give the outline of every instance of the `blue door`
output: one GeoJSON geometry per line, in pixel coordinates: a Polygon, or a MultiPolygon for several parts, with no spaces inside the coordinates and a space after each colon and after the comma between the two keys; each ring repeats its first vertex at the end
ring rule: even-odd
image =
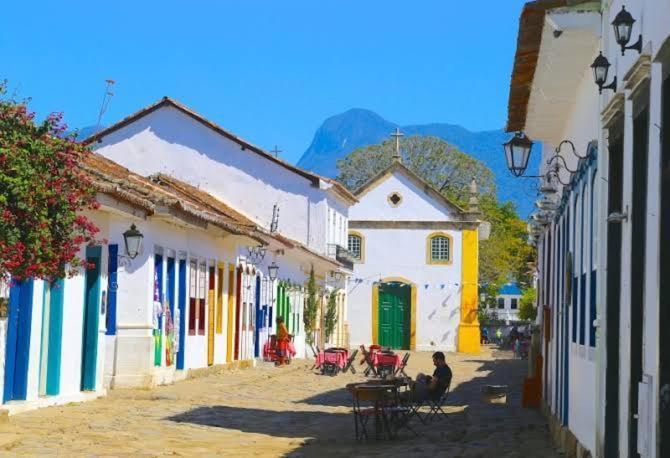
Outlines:
{"type": "Polygon", "coordinates": [[[179,319],[179,330],[178,328],[179,349],[177,355],[177,369],[184,370],[185,341],[186,329],[186,296],[187,292],[186,279],[186,260],[179,260],[179,289],[178,287],[179,295],[178,301],[179,319]]]}
{"type": "Polygon", "coordinates": [[[264,315],[263,310],[261,306],[261,281],[259,276],[256,276],[256,282],[255,307],[256,311],[255,316],[256,317],[255,324],[254,347],[254,357],[258,358],[260,355],[260,350],[259,346],[260,342],[260,332],[264,325],[264,315]]]}
{"type": "Polygon", "coordinates": [[[51,283],[45,282],[44,298],[43,305],[42,338],[40,373],[40,384],[39,391],[40,395],[54,396],[59,394],[60,388],[61,355],[62,349],[63,306],[64,302],[64,283],[63,279],[59,279],[51,283]]]}
{"type": "Polygon", "coordinates": [[[81,378],[81,391],[94,391],[96,387],[96,376],[98,343],[99,321],[99,311],[101,284],[101,257],[102,251],[100,246],[86,247],[86,258],[87,262],[90,267],[86,270],[85,279],[85,299],[83,333],[82,369],[81,378]]]}
{"type": "Polygon", "coordinates": [[[28,368],[30,344],[33,291],[33,280],[16,281],[10,288],[8,327],[7,335],[5,369],[3,402],[14,400],[25,400],[27,393],[28,368]]]}
{"type": "Polygon", "coordinates": [[[116,335],[116,306],[118,285],[117,281],[118,261],[118,244],[110,244],[108,248],[109,259],[108,262],[108,290],[106,322],[106,335],[116,335]]]}

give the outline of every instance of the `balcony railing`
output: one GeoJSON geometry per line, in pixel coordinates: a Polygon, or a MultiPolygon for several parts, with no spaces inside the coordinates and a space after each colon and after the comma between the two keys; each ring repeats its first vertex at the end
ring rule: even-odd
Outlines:
{"type": "Polygon", "coordinates": [[[343,247],[338,245],[336,249],[336,260],[342,264],[346,268],[353,271],[354,261],[354,257],[347,249],[343,247]]]}

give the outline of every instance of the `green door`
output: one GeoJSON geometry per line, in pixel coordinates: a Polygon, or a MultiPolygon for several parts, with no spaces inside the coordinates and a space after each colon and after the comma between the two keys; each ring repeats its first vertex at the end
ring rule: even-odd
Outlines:
{"type": "Polygon", "coordinates": [[[378,317],[378,328],[379,345],[396,349],[409,349],[410,343],[410,298],[411,286],[403,283],[392,282],[390,283],[383,283],[379,286],[378,317]]]}

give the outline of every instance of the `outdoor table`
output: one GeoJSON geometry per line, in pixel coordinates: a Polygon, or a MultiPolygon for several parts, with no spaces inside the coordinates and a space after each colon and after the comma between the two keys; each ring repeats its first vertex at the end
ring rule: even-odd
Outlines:
{"type": "MultiPolygon", "coordinates": [[[[374,403],[375,431],[375,438],[379,439],[380,435],[380,431],[383,427],[390,439],[392,434],[391,434],[383,408],[381,405],[382,401],[377,399],[374,403]]],[[[395,394],[397,390],[395,384],[378,383],[368,383],[356,384],[353,386],[353,390],[360,389],[383,392],[385,393],[390,391],[395,394]]]]}
{"type": "Polygon", "coordinates": [[[375,352],[371,355],[372,357],[372,362],[375,368],[379,367],[381,365],[392,365],[397,370],[401,365],[401,359],[399,354],[391,353],[375,352]]]}
{"type": "Polygon", "coordinates": [[[348,353],[345,349],[344,351],[320,351],[316,359],[316,367],[321,367],[324,363],[328,363],[333,364],[337,366],[342,370],[346,366],[348,358],[348,353]]]}

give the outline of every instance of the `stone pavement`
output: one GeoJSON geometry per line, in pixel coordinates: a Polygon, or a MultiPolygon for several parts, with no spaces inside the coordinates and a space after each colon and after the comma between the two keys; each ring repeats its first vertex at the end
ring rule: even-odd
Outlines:
{"type": "MultiPolygon", "coordinates": [[[[546,421],[537,411],[521,409],[520,390],[527,362],[511,359],[511,353],[485,349],[480,356],[448,354],[447,359],[454,372],[447,419],[425,426],[415,422],[419,437],[405,435],[394,441],[355,441],[350,395],[342,387],[347,383],[364,380],[361,372],[333,377],[316,375],[310,368],[312,363],[298,361],[289,367],[279,368],[265,366],[194,379],[151,390],[113,390],[107,398],[81,404],[47,408],[14,416],[9,423],[0,425],[0,455],[81,456],[320,456],[497,457],[550,458],[560,456],[551,445],[546,421]],[[507,405],[493,405],[482,402],[480,391],[483,384],[509,384],[511,389],[507,405]]],[[[431,353],[414,353],[409,360],[410,374],[432,371],[431,353]]]]}

